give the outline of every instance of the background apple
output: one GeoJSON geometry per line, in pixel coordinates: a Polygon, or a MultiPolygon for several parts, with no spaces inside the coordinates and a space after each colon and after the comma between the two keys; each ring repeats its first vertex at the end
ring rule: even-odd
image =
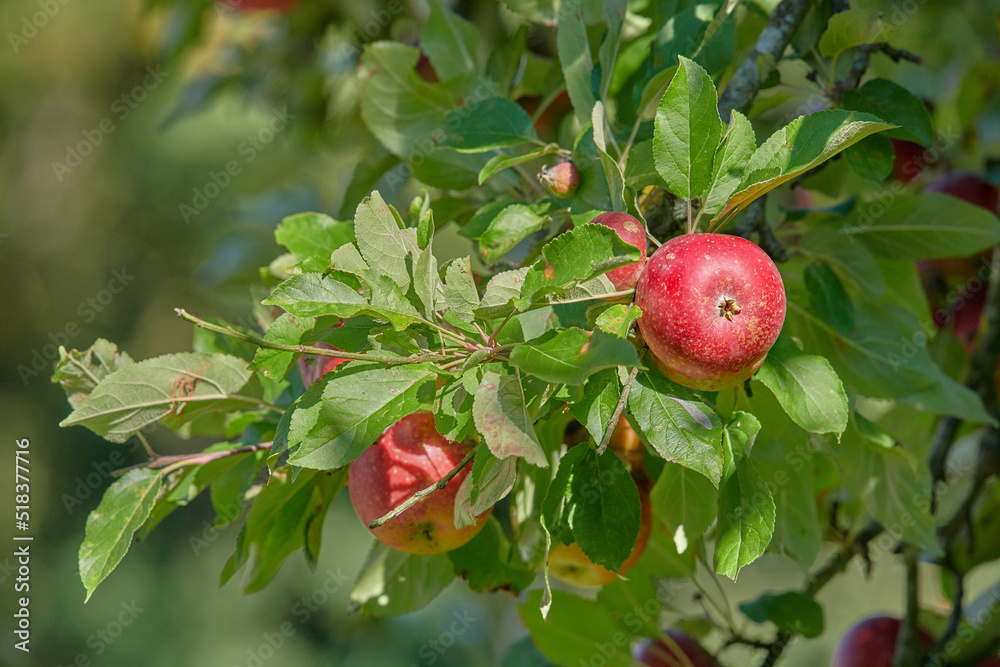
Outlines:
{"type": "Polygon", "coordinates": [[[576,192],[580,183],[580,173],[571,161],[562,161],[550,167],[543,166],[536,178],[547,187],[550,193],[559,198],[569,198],[576,192]]]}
{"type": "Polygon", "coordinates": [[[674,629],[669,629],[663,634],[668,637],[669,641],[662,637],[654,639],[644,639],[633,651],[633,656],[637,663],[636,667],[717,667],[719,663],[703,649],[698,642],[682,631],[674,629]],[[682,650],[684,657],[677,656],[676,647],[682,650]]]}
{"type": "MultiPolygon", "coordinates": [[[[849,630],[839,642],[830,667],[891,667],[901,621],[895,618],[883,616],[877,616],[862,621],[849,630]]],[[[933,639],[921,629],[920,634],[921,642],[927,647],[933,639]]]]}
{"type": "Polygon", "coordinates": [[[920,144],[910,141],[893,138],[891,140],[894,149],[893,172],[893,177],[903,183],[911,183],[928,165],[925,156],[926,149],[920,144]]]}
{"type": "MultiPolygon", "coordinates": [[[[349,360],[341,358],[323,356],[310,354],[301,356],[298,361],[298,366],[304,387],[308,389],[316,380],[349,360]]],[[[317,342],[312,346],[328,349],[340,351],[339,349],[324,342],[317,342]]]]}
{"type": "Polygon", "coordinates": [[[936,192],[950,195],[981,207],[996,214],[1000,200],[1000,193],[996,187],[977,174],[965,172],[954,172],[943,176],[932,183],[924,190],[928,192],[936,192]]]}
{"type": "Polygon", "coordinates": [[[752,375],[760,365],[782,329],[786,305],[784,287],[776,266],[758,246],[743,238],[718,234],[697,233],[678,236],[665,243],[649,258],[637,284],[635,303],[644,311],[637,324],[659,367],[671,380],[696,389],[717,390],[737,385],[752,375]]]}
{"type": "Polygon", "coordinates": [[[610,271],[606,274],[618,291],[628,290],[635,287],[646,261],[647,255],[647,242],[646,231],[641,221],[626,213],[613,211],[601,214],[592,220],[592,224],[599,224],[615,230],[621,239],[640,249],[642,260],[610,271]]]}
{"type": "MultiPolygon", "coordinates": [[[[349,494],[356,511],[365,526],[394,509],[419,491],[437,482],[461,462],[469,451],[466,446],[443,437],[436,429],[433,413],[417,412],[403,418],[387,429],[378,440],[350,465],[348,479],[349,494]]],[[[455,497],[462,482],[472,469],[468,464],[444,488],[435,491],[397,517],[370,531],[384,544],[404,552],[419,554],[439,553],[459,547],[473,538],[485,524],[491,510],[484,512],[474,525],[459,529],[454,526],[455,497]]]]}

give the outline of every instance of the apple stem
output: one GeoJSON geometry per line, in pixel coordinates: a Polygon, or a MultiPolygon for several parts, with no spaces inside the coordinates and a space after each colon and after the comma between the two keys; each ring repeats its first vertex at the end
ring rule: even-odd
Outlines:
{"type": "Polygon", "coordinates": [[[597,449],[597,454],[600,455],[605,451],[609,443],[614,430],[618,423],[627,401],[634,380],[639,370],[638,366],[632,369],[625,383],[620,397],[603,438],[597,449]]]}
{"type": "Polygon", "coordinates": [[[435,491],[443,488],[473,459],[475,452],[475,448],[471,448],[462,461],[443,477],[432,485],[415,493],[415,494],[385,515],[379,518],[374,520],[368,525],[369,529],[375,529],[398,516],[417,503],[435,491]]]}

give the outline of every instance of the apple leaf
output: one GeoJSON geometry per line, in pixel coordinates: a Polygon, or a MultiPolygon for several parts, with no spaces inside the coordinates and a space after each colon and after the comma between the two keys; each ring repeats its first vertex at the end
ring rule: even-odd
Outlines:
{"type": "Polygon", "coordinates": [[[360,611],[367,617],[384,617],[412,612],[425,606],[441,593],[455,577],[454,567],[447,553],[428,555],[410,554],[393,549],[376,541],[362,566],[350,595],[350,611],[360,611]]]}
{"type": "Polygon", "coordinates": [[[475,312],[476,316],[485,319],[503,318],[515,310],[513,303],[521,294],[525,278],[529,270],[528,266],[517,269],[503,272],[494,275],[488,282],[479,306],[475,312]]]}
{"type": "Polygon", "coordinates": [[[968,256],[987,249],[1000,241],[1000,221],[997,216],[977,206],[948,195],[937,193],[923,193],[914,195],[887,196],[889,200],[857,206],[839,231],[848,238],[860,241],[877,256],[892,259],[926,259],[968,256]]]}
{"type": "Polygon", "coordinates": [[[471,590],[478,592],[508,591],[516,595],[529,586],[535,580],[536,572],[521,559],[516,550],[506,538],[497,519],[491,516],[486,524],[470,542],[446,553],[454,567],[456,574],[466,580],[471,590]]]}
{"type": "Polygon", "coordinates": [[[716,571],[735,580],[740,570],[764,553],[774,532],[776,508],[769,487],[746,452],[760,429],[760,424],[752,414],[736,411],[726,427],[722,438],[725,463],[722,482],[719,488],[718,530],[714,559],[716,571]]]}
{"type": "MultiPolygon", "coordinates": [[[[313,341],[318,337],[318,330],[338,324],[339,318],[333,317],[320,318],[312,317],[297,317],[284,312],[272,323],[262,339],[270,343],[285,345],[297,345],[313,341]]],[[[263,347],[259,347],[253,360],[249,366],[251,370],[259,371],[266,376],[276,380],[284,378],[300,355],[294,352],[263,347]]]]}
{"type": "Polygon", "coordinates": [[[829,264],[843,282],[852,286],[870,299],[878,299],[886,293],[885,280],[873,255],[867,248],[840,232],[841,219],[829,215],[829,224],[824,223],[810,225],[801,236],[800,247],[806,254],[814,259],[829,264]]]}
{"type": "Polygon", "coordinates": [[[678,554],[686,553],[691,542],[697,542],[716,518],[716,504],[717,491],[710,481],[703,475],[675,463],[667,461],[660,475],[652,490],[650,497],[654,513],[658,520],[662,520],[671,534],[678,554]]]}
{"type": "Polygon", "coordinates": [[[900,401],[931,414],[952,415],[972,423],[995,424],[997,420],[985,409],[981,396],[949,376],[938,367],[938,381],[922,390],[900,397],[900,401]]]}
{"type": "Polygon", "coordinates": [[[136,432],[164,418],[179,426],[209,412],[229,412],[242,408],[260,406],[260,400],[250,395],[240,395],[253,375],[244,360],[223,354],[178,353],[165,355],[124,366],[104,377],[84,400],[61,422],[59,426],[83,425],[112,442],[123,443],[136,432]]]}
{"type": "Polygon", "coordinates": [[[435,401],[435,412],[436,426],[440,433],[450,440],[456,440],[460,441],[469,436],[473,428],[472,417],[473,394],[465,386],[461,378],[446,380],[444,385],[439,389],[435,401]]]}
{"type": "Polygon", "coordinates": [[[838,276],[826,263],[814,262],[806,266],[803,272],[803,282],[809,296],[810,309],[824,321],[842,334],[849,335],[854,329],[854,313],[852,303],[838,276]]]}
{"type": "Polygon", "coordinates": [[[628,399],[628,406],[632,416],[632,424],[643,441],[647,443],[662,457],[703,474],[717,487],[722,476],[723,458],[720,446],[723,431],[721,421],[716,413],[689,390],[670,381],[657,371],[639,371],[634,381],[628,399]]]}
{"type": "Polygon", "coordinates": [[[684,200],[692,200],[706,192],[712,183],[714,158],[723,129],[717,108],[717,94],[714,84],[706,71],[693,61],[680,56],[680,64],[659,105],[654,121],[653,156],[657,170],[664,180],[670,192],[684,200]]]}
{"type": "Polygon", "coordinates": [[[835,109],[829,109],[798,118],[776,132],[756,150],[750,158],[744,171],[744,177],[739,189],[729,200],[716,219],[728,218],[741,210],[758,197],[818,165],[867,136],[894,127],[869,114],[835,109]]]}
{"type": "Polygon", "coordinates": [[[286,216],[274,231],[276,243],[285,247],[300,261],[309,258],[316,258],[325,264],[333,251],[345,244],[353,243],[355,239],[353,225],[347,222],[338,221],[324,214],[310,212],[286,216]]]}
{"type": "Polygon", "coordinates": [[[812,597],[798,591],[788,591],[781,593],[762,593],[752,600],[739,604],[739,609],[754,622],[762,624],[772,621],[780,631],[793,635],[801,635],[806,638],[816,638],[822,634],[824,627],[823,609],[812,597]]]}
{"type": "Polygon", "coordinates": [[[730,197],[737,189],[742,181],[744,170],[756,147],[756,137],[752,126],[746,116],[734,109],[727,130],[715,152],[710,182],[703,196],[704,202],[701,213],[711,218],[721,211],[730,197]]]}
{"type": "Polygon", "coordinates": [[[842,101],[845,109],[870,113],[900,127],[885,131],[886,136],[915,142],[928,148],[934,144],[934,135],[931,118],[926,106],[917,96],[896,83],[885,79],[871,79],[859,88],[844,91],[842,101]]]}
{"type": "Polygon", "coordinates": [[[527,462],[540,467],[548,467],[548,461],[542,449],[527,411],[524,393],[521,383],[517,377],[488,371],[483,374],[481,383],[475,394],[473,405],[473,418],[477,429],[493,454],[501,459],[510,456],[523,457],[527,462]]]}
{"type": "Polygon", "coordinates": [[[417,148],[417,141],[434,135],[445,123],[447,114],[457,106],[458,98],[445,85],[425,82],[417,72],[416,66],[420,56],[420,49],[395,42],[377,41],[366,45],[362,53],[357,79],[359,84],[361,118],[380,143],[396,155],[406,158],[417,148]]]}
{"type": "Polygon", "coordinates": [[[382,198],[378,191],[374,191],[358,205],[355,217],[355,232],[360,253],[369,266],[390,277],[404,293],[409,287],[410,277],[406,264],[406,257],[417,248],[414,230],[402,230],[392,211],[382,198]]]}
{"type": "Polygon", "coordinates": [[[462,153],[480,153],[500,148],[530,143],[539,143],[530,117],[522,107],[508,98],[491,97],[457,109],[449,115],[445,123],[449,130],[440,145],[450,147],[462,153]]]}
{"type": "Polygon", "coordinates": [[[598,655],[602,656],[601,664],[607,667],[630,667],[633,663],[630,647],[630,634],[625,631],[617,614],[606,606],[592,600],[585,600],[573,594],[557,590],[551,592],[551,606],[547,618],[543,617],[540,608],[544,591],[536,590],[530,593],[524,603],[518,606],[519,613],[542,654],[557,665],[587,665],[598,655]]]}
{"type": "Polygon", "coordinates": [[[477,288],[472,275],[471,265],[469,256],[452,260],[445,265],[445,279],[443,290],[446,306],[455,314],[464,320],[471,322],[474,318],[474,313],[480,304],[480,300],[477,288]]]}
{"type": "Polygon", "coordinates": [[[60,346],[60,358],[55,366],[51,381],[58,382],[66,394],[69,404],[75,409],[84,401],[105,377],[135,362],[127,353],[118,350],[117,345],[99,337],[87,350],[66,350],[60,346]]]}
{"type": "Polygon", "coordinates": [[[130,471],[114,482],[105,492],[100,504],[87,518],[84,540],[79,551],[79,566],[80,576],[86,590],[86,602],[96,588],[119,564],[131,545],[133,534],[139,529],[149,516],[162,484],[162,476],[157,472],[141,468],[130,471]]]}
{"type": "Polygon", "coordinates": [[[621,386],[615,369],[607,369],[587,378],[582,399],[569,405],[572,415],[585,426],[595,442],[600,442],[603,438],[619,399],[621,386]]]}
{"type": "Polygon", "coordinates": [[[557,23],[557,50],[566,83],[566,88],[574,109],[575,114],[580,126],[585,126],[589,120],[596,99],[593,91],[592,76],[594,65],[582,10],[578,3],[563,3],[559,5],[557,23]]]}
{"type": "Polygon", "coordinates": [[[852,171],[860,177],[879,183],[883,183],[893,171],[895,156],[895,150],[892,142],[887,135],[887,133],[869,136],[847,148],[844,152],[844,159],[852,171]]]}
{"type": "Polygon", "coordinates": [[[280,423],[275,437],[276,445],[282,437],[288,441],[289,463],[305,468],[336,469],[353,461],[382,434],[385,428],[407,415],[416,411],[431,398],[436,374],[434,367],[428,364],[403,365],[387,368],[375,363],[355,361],[345,365],[341,371],[321,377],[287,410],[280,423]]]}
{"type": "Polygon", "coordinates": [[[805,430],[815,433],[841,433],[846,428],[848,419],[848,400],[841,381],[825,357],[803,353],[793,341],[786,337],[778,337],[755,377],[771,390],[792,420],[805,430]]]}
{"type": "Polygon", "coordinates": [[[526,635],[513,643],[504,655],[499,667],[555,667],[538,649],[535,645],[530,635],[526,635]]]}
{"type": "Polygon", "coordinates": [[[476,448],[471,474],[466,476],[456,495],[454,518],[454,526],[460,529],[474,524],[479,516],[509,494],[515,484],[518,457],[514,456],[499,459],[492,454],[485,442],[481,442],[476,448]]]}
{"type": "Polygon", "coordinates": [[[628,304],[614,304],[597,317],[595,323],[596,328],[605,333],[626,339],[633,323],[638,320],[642,313],[641,309],[632,303],[628,304]]]}
{"type": "Polygon", "coordinates": [[[631,342],[600,331],[589,332],[573,327],[557,331],[550,331],[513,349],[510,358],[510,363],[524,372],[554,384],[582,385],[589,376],[602,370],[619,366],[638,366],[639,362],[635,347],[631,342]]]}
{"type": "Polygon", "coordinates": [[[430,0],[430,13],[422,29],[420,43],[422,49],[426,54],[440,80],[447,81],[466,75],[475,75],[479,68],[477,55],[479,48],[480,37],[474,25],[445,7],[441,0],[430,0]]]}
{"type": "Polygon", "coordinates": [[[835,58],[844,50],[866,44],[873,44],[888,41],[896,36],[895,27],[880,20],[882,11],[868,9],[849,9],[832,15],[828,20],[827,26],[818,43],[820,53],[829,58],[835,58]]]}
{"type": "Polygon", "coordinates": [[[546,226],[550,221],[548,214],[548,206],[513,204],[502,209],[479,238],[480,255],[485,263],[491,265],[522,240],[546,226]]]}
{"type": "Polygon", "coordinates": [[[606,123],[603,102],[597,101],[594,105],[592,115],[592,127],[594,143],[598,151],[600,161],[609,190],[612,211],[625,211],[624,201],[625,185],[624,177],[617,161],[608,154],[605,136],[605,127],[606,123]]]}
{"type": "Polygon", "coordinates": [[[601,76],[599,95],[600,99],[606,99],[618,56],[622,40],[623,26],[627,12],[628,4],[627,0],[609,0],[604,3],[604,15],[608,29],[605,34],[598,53],[601,76]]]}
{"type": "Polygon", "coordinates": [[[487,180],[498,173],[509,168],[549,155],[556,153],[561,149],[557,143],[552,143],[541,147],[537,148],[530,152],[522,155],[512,156],[500,153],[491,158],[483,167],[478,176],[478,184],[482,185],[487,180]]]}

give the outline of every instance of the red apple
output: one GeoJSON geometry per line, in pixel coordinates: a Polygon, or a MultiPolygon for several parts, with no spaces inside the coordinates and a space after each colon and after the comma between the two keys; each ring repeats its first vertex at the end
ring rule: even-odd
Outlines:
{"type": "Polygon", "coordinates": [[[691,388],[714,391],[738,385],[755,372],[774,343],[783,325],[786,303],[782,280],[774,263],[758,246],[743,238],[718,234],[696,233],[679,236],[665,243],[649,258],[637,284],[635,302],[644,311],[638,322],[641,333],[654,356],[654,362],[671,380],[691,388]]]}
{"type": "Polygon", "coordinates": [[[537,177],[540,182],[547,187],[550,193],[559,198],[569,198],[577,191],[580,181],[580,173],[571,161],[562,161],[551,167],[542,167],[537,177]]]}
{"type": "Polygon", "coordinates": [[[282,12],[287,12],[297,5],[298,5],[300,0],[220,0],[222,4],[237,11],[272,10],[282,12]]]}
{"type": "Polygon", "coordinates": [[[982,662],[978,663],[977,667],[1000,667],[1000,657],[991,657],[982,662]]]}
{"type": "MultiPolygon", "coordinates": [[[[360,457],[350,464],[348,478],[349,493],[357,514],[366,526],[394,509],[420,491],[439,481],[464,459],[469,450],[463,444],[446,439],[437,431],[433,414],[426,412],[417,412],[401,419],[385,431],[360,457]]],[[[480,515],[474,525],[459,529],[454,526],[454,511],[456,494],[472,466],[467,464],[443,489],[436,490],[398,516],[375,529],[369,529],[379,541],[397,550],[417,554],[441,553],[459,547],[473,538],[485,524],[491,509],[480,515]]]]}
{"type": "Polygon", "coordinates": [[[664,633],[665,637],[661,637],[654,639],[644,639],[633,651],[633,657],[637,662],[636,667],[718,667],[718,662],[702,648],[698,642],[682,631],[670,629],[664,633]],[[683,653],[683,657],[678,655],[677,648],[683,653]]]}
{"type": "Polygon", "coordinates": [[[640,261],[610,271],[606,274],[613,284],[616,290],[621,291],[635,287],[646,262],[647,254],[647,242],[646,231],[641,221],[626,213],[612,211],[601,214],[592,220],[592,224],[599,224],[614,230],[622,240],[638,248],[641,254],[640,261]]]}
{"type": "MultiPolygon", "coordinates": [[[[877,616],[865,620],[857,624],[846,633],[837,647],[830,667],[891,667],[901,621],[893,617],[877,616]]],[[[925,632],[920,629],[920,639],[924,646],[929,646],[933,639],[925,632]]]]}
{"type": "MultiPolygon", "coordinates": [[[[348,361],[348,359],[315,355],[304,355],[299,358],[298,365],[303,384],[306,389],[322,376],[348,361]]],[[[340,350],[324,342],[319,342],[312,345],[315,347],[340,351],[340,350]]]]}
{"type": "Polygon", "coordinates": [[[652,510],[648,491],[640,485],[639,489],[641,510],[639,534],[629,556],[622,565],[618,573],[613,572],[591,561],[584,553],[577,543],[555,545],[550,552],[548,564],[550,574],[564,582],[579,586],[601,586],[616,580],[630,570],[641,557],[648,543],[652,528],[652,510]]]}
{"type": "Polygon", "coordinates": [[[913,181],[928,165],[925,156],[926,149],[918,143],[893,138],[891,140],[894,148],[893,177],[904,184],[913,181]]]}
{"type": "Polygon", "coordinates": [[[947,174],[928,186],[925,191],[947,194],[981,207],[990,212],[996,213],[1000,202],[1000,190],[977,174],[957,172],[947,174]]]}

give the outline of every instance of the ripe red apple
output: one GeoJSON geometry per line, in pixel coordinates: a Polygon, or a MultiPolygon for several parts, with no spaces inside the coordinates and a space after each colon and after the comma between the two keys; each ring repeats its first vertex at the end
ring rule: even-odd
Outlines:
{"type": "MultiPolygon", "coordinates": [[[[847,632],[837,646],[832,662],[830,667],[891,667],[901,621],[893,617],[877,616],[860,622],[847,632]]],[[[929,646],[933,639],[924,631],[920,629],[920,640],[924,646],[929,646]]]]}
{"type": "MultiPolygon", "coordinates": [[[[426,412],[418,412],[407,416],[392,425],[360,457],[350,464],[348,478],[349,493],[356,512],[367,528],[370,522],[383,516],[420,491],[439,481],[464,459],[469,450],[463,444],[446,439],[437,431],[433,414],[426,412]]],[[[472,467],[468,464],[442,489],[438,489],[393,519],[370,531],[381,542],[400,551],[417,554],[441,553],[459,547],[473,538],[485,524],[491,509],[480,515],[474,525],[456,530],[454,523],[455,498],[459,488],[472,467]]]]}
{"type": "Polygon", "coordinates": [[[682,631],[669,628],[664,634],[667,638],[661,637],[654,639],[647,638],[638,644],[633,651],[633,657],[637,662],[636,667],[718,667],[718,662],[702,648],[698,642],[682,631]],[[676,649],[680,649],[684,657],[679,656],[676,649]]]}
{"type": "Polygon", "coordinates": [[[564,582],[580,586],[600,586],[614,581],[629,571],[641,557],[648,543],[652,528],[652,510],[648,490],[640,486],[639,489],[641,509],[639,534],[629,556],[622,565],[618,573],[613,572],[591,561],[584,553],[577,543],[555,545],[550,552],[548,564],[550,574],[564,582]]]}
{"type": "Polygon", "coordinates": [[[928,165],[925,156],[926,149],[918,143],[893,138],[891,140],[894,149],[893,172],[893,177],[904,184],[912,182],[928,165]]]}
{"type": "Polygon", "coordinates": [[[613,284],[616,290],[621,291],[635,287],[646,262],[647,254],[647,242],[646,231],[641,221],[626,213],[612,211],[601,214],[592,220],[592,224],[599,224],[614,230],[622,240],[638,248],[641,254],[640,261],[610,271],[606,274],[613,284]]]}
{"type": "Polygon", "coordinates": [[[928,186],[925,191],[947,194],[981,207],[992,213],[996,213],[1000,202],[1000,191],[993,185],[975,173],[956,172],[947,174],[928,186]]]}
{"type": "Polygon", "coordinates": [[[696,233],[675,237],[658,248],[648,260],[637,284],[635,302],[644,311],[638,322],[640,330],[660,369],[673,381],[692,388],[713,391],[738,385],[755,372],[774,343],[783,325],[786,303],[782,280],[774,263],[758,246],[743,238],[718,234],[696,233]]]}
{"type": "MultiPolygon", "coordinates": [[[[303,355],[299,358],[298,365],[303,384],[306,389],[322,376],[348,361],[348,359],[315,355],[303,355]]],[[[340,350],[324,342],[319,342],[312,345],[315,347],[340,351],[340,350]]]]}
{"type": "Polygon", "coordinates": [[[300,0],[219,0],[225,5],[236,11],[273,10],[281,12],[287,12],[300,3],[300,0]]]}

